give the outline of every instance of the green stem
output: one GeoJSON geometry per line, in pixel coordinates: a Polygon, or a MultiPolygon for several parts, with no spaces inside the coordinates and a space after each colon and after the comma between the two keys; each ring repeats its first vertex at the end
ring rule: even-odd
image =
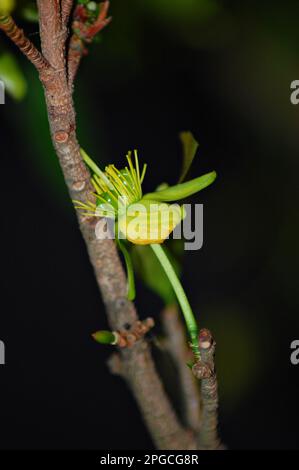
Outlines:
{"type": "Polygon", "coordinates": [[[136,293],[135,286],[134,271],[132,262],[130,254],[126,248],[126,247],[123,241],[117,238],[117,242],[120,249],[124,257],[126,265],[127,270],[128,292],[128,299],[132,301],[135,299],[136,293]]]}
{"type": "Polygon", "coordinates": [[[196,321],[192,310],[188,300],[186,294],[178,277],[173,267],[160,244],[151,244],[150,246],[161,264],[175,292],[183,313],[189,334],[191,343],[191,346],[196,360],[200,360],[200,355],[198,343],[198,329],[196,321]]]}

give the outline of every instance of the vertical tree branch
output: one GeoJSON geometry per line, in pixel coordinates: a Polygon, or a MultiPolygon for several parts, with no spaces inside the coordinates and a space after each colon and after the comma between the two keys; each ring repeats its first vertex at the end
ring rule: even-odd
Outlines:
{"type": "Polygon", "coordinates": [[[190,370],[187,366],[188,362],[192,361],[193,355],[191,350],[188,345],[184,327],[179,316],[178,307],[174,304],[173,306],[169,306],[164,309],[161,316],[163,328],[166,335],[166,347],[172,357],[178,372],[178,381],[181,387],[183,406],[183,413],[187,424],[189,428],[196,432],[199,432],[200,424],[200,396],[198,382],[190,372],[190,370]]]}
{"type": "Polygon", "coordinates": [[[218,434],[218,386],[214,360],[216,343],[214,341],[210,332],[206,329],[201,329],[199,336],[199,345],[201,356],[201,361],[195,364],[192,369],[195,376],[196,377],[201,380],[201,389],[202,409],[201,426],[198,435],[198,445],[200,449],[213,450],[223,448],[220,441],[218,434]]]}
{"type": "Polygon", "coordinates": [[[85,48],[83,40],[75,34],[73,34],[70,39],[68,57],[68,76],[69,86],[71,90],[73,90],[74,82],[80,63],[85,51],[85,48]]]}
{"type": "Polygon", "coordinates": [[[110,4],[109,0],[106,0],[100,4],[100,10],[97,18],[91,23],[84,5],[78,5],[76,8],[73,15],[72,28],[72,33],[69,44],[67,65],[68,69],[68,79],[70,90],[73,91],[74,82],[82,57],[89,52],[88,51],[87,47],[98,33],[110,23],[112,18],[107,16],[110,4]]]}
{"type": "Polygon", "coordinates": [[[62,26],[60,0],[37,0],[39,15],[39,23],[42,51],[44,55],[53,68],[62,72],[65,62],[65,57],[63,53],[65,40],[64,36],[62,34],[63,24],[62,26]],[[47,38],[47,40],[43,39],[47,38]]]}

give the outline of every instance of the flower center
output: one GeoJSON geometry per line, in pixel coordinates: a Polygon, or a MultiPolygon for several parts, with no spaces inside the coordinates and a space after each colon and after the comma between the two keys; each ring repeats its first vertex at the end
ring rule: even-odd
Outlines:
{"type": "Polygon", "coordinates": [[[97,200],[96,205],[96,213],[100,216],[112,216],[116,217],[124,212],[128,206],[142,200],[142,184],[146,170],[146,165],[143,166],[142,174],[140,171],[137,151],[135,149],[134,154],[135,166],[132,161],[132,154],[130,151],[126,157],[129,165],[119,171],[113,164],[109,165],[105,168],[105,172],[101,172],[93,175],[91,181],[95,189],[95,195],[97,200]]]}

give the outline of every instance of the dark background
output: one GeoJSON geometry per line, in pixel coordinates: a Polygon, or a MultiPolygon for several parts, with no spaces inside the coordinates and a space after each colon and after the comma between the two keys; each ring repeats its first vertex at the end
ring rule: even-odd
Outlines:
{"type": "MultiPolygon", "coordinates": [[[[220,385],[220,417],[222,438],[229,448],[272,449],[299,448],[298,423],[298,390],[299,368],[290,364],[290,342],[299,338],[298,303],[298,196],[299,108],[290,104],[290,83],[299,78],[299,2],[179,0],[130,1],[112,0],[113,22],[102,35],[101,43],[92,47],[80,70],[75,96],[81,145],[102,165],[112,161],[120,166],[128,149],[138,148],[141,159],[150,164],[144,188],[148,191],[164,180],[175,183],[180,172],[181,156],[178,132],[191,129],[201,145],[191,173],[195,176],[215,168],[219,176],[216,182],[193,200],[204,204],[204,247],[200,251],[185,253],[183,281],[201,326],[211,328],[217,341],[217,363],[220,385]]],[[[15,53],[28,82],[27,96],[20,103],[8,98],[5,106],[1,106],[1,264],[2,280],[0,338],[6,345],[6,365],[0,368],[0,449],[76,448],[83,449],[150,449],[152,444],[129,390],[121,379],[111,376],[105,364],[112,350],[93,343],[91,332],[107,327],[104,309],[50,141],[41,87],[33,69],[1,35],[1,43],[15,53]]],[[[142,317],[153,315],[157,319],[162,302],[139,283],[137,302],[142,317]]],[[[37,39],[35,23],[23,25],[37,39]]]]}

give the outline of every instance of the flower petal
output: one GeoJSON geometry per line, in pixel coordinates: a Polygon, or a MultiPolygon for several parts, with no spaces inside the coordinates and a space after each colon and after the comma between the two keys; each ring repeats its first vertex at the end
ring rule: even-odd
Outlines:
{"type": "Polygon", "coordinates": [[[133,204],[128,207],[126,213],[119,217],[119,229],[126,239],[135,244],[142,245],[146,245],[154,243],[163,243],[164,241],[174,229],[184,218],[186,214],[183,206],[175,204],[170,205],[168,204],[153,200],[142,200],[139,203],[133,204]]]}

